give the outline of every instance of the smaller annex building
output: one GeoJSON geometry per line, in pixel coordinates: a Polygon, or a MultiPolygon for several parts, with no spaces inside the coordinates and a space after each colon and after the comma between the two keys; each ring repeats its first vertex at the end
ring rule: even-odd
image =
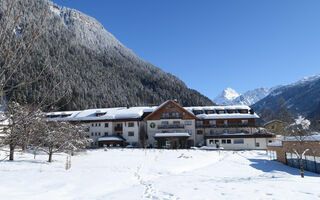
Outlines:
{"type": "Polygon", "coordinates": [[[268,155],[270,160],[275,160],[282,163],[290,166],[295,168],[299,168],[299,162],[297,154],[295,152],[301,153],[305,151],[303,158],[303,165],[305,170],[317,173],[320,173],[320,135],[311,135],[309,136],[287,137],[282,141],[270,143],[267,145],[267,149],[268,155]]]}

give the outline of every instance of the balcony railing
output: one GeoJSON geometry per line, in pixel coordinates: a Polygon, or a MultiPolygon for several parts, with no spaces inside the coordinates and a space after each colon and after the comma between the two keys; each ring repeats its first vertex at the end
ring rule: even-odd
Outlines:
{"type": "Polygon", "coordinates": [[[123,131],[123,127],[115,127],[114,130],[117,131],[123,131]]]}
{"type": "Polygon", "coordinates": [[[184,127],[184,125],[182,124],[169,124],[167,125],[158,125],[158,129],[183,129],[184,127]]]}
{"type": "Polygon", "coordinates": [[[182,119],[182,117],[180,116],[160,116],[160,119],[182,119]]]}
{"type": "Polygon", "coordinates": [[[229,125],[221,124],[215,124],[217,125],[211,124],[200,124],[196,125],[196,128],[240,128],[251,127],[255,127],[255,125],[253,124],[227,124],[229,125]]]}

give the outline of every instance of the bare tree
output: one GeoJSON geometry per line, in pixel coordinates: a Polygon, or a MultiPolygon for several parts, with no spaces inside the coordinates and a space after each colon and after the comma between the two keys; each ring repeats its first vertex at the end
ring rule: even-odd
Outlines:
{"type": "Polygon", "coordinates": [[[304,176],[304,174],[303,159],[305,155],[311,148],[310,144],[307,142],[312,136],[312,134],[309,128],[310,124],[310,121],[300,116],[291,124],[286,127],[285,132],[286,136],[290,136],[286,138],[288,142],[286,147],[288,151],[293,152],[297,157],[299,161],[300,172],[302,179],[304,176]]]}
{"type": "Polygon", "coordinates": [[[14,160],[14,152],[16,147],[19,146],[26,147],[32,132],[32,126],[35,121],[33,120],[35,119],[38,112],[34,112],[30,107],[26,106],[22,106],[18,103],[14,102],[10,102],[12,103],[7,104],[6,111],[5,110],[6,119],[8,120],[8,124],[4,131],[6,135],[4,139],[4,144],[8,145],[9,147],[9,160],[14,160]]]}
{"type": "Polygon", "coordinates": [[[50,121],[42,120],[42,123],[37,124],[39,125],[34,138],[35,143],[40,145],[39,149],[43,151],[48,154],[48,162],[52,162],[52,157],[54,153],[62,152],[66,152],[71,153],[79,149],[87,148],[88,140],[86,136],[85,127],[71,124],[67,122],[50,121]]]}

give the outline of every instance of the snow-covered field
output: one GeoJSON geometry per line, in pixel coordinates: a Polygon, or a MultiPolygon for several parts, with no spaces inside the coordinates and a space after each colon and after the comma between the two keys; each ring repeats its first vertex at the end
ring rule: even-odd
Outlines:
{"type": "Polygon", "coordinates": [[[24,153],[17,153],[15,162],[0,162],[0,200],[21,200],[25,199],[34,200],[106,200],[117,199],[121,200],[142,199],[176,199],[187,200],[206,199],[210,200],[217,199],[320,199],[320,175],[307,172],[305,179],[299,178],[299,171],[274,161],[268,161],[264,151],[242,151],[236,152],[224,151],[220,154],[216,151],[186,150],[162,150],[150,149],[146,150],[136,149],[111,149],[107,151],[101,150],[90,150],[85,153],[72,157],[72,166],[70,170],[65,170],[66,154],[60,154],[54,155],[54,163],[48,164],[46,155],[38,155],[34,161],[32,154],[24,153]]]}

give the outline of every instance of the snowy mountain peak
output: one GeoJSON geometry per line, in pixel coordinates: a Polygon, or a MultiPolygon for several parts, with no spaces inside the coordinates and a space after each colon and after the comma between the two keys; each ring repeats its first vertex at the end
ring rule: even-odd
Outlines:
{"type": "Polygon", "coordinates": [[[240,94],[235,91],[235,90],[231,88],[226,88],[228,89],[223,90],[223,92],[214,99],[214,102],[219,105],[233,105],[233,100],[240,96],[240,94]]]}
{"type": "Polygon", "coordinates": [[[274,90],[277,87],[271,89],[262,87],[252,90],[250,90],[242,94],[237,93],[236,91],[230,88],[225,89],[223,92],[214,99],[214,102],[218,104],[219,105],[251,105],[255,103],[270,94],[270,92],[274,90]]]}

